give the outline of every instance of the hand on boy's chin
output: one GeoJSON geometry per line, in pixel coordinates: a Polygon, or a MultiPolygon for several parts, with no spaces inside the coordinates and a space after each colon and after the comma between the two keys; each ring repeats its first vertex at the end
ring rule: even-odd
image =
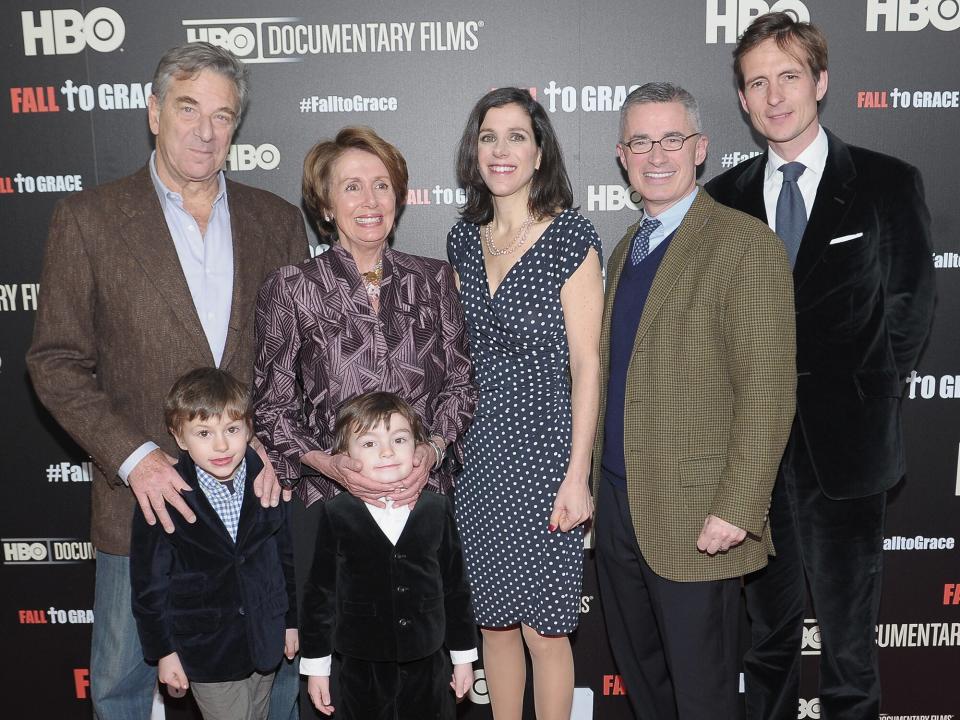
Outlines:
{"type": "Polygon", "coordinates": [[[427,482],[434,457],[434,452],[430,446],[425,444],[418,445],[414,454],[412,471],[404,480],[399,483],[397,490],[389,495],[392,499],[395,507],[415,504],[427,482]]]}

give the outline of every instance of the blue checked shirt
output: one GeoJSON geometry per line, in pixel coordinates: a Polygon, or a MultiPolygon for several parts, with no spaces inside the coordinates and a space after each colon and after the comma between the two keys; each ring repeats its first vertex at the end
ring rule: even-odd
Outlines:
{"type": "Polygon", "coordinates": [[[230,492],[225,483],[221,482],[197,466],[196,473],[201,488],[224,525],[231,538],[236,542],[239,521],[244,495],[246,472],[246,463],[245,458],[238,467],[233,479],[234,493],[230,492]]]}

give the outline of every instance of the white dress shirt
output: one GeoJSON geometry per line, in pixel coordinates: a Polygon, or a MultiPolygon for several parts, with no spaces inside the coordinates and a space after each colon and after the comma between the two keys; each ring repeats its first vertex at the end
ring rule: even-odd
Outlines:
{"type": "MultiPolygon", "coordinates": [[[[794,160],[806,166],[797,183],[804,201],[807,218],[809,220],[818,187],[823,174],[828,152],[828,140],[824,129],[820,125],[818,134],[811,144],[794,160]]],[[[767,224],[776,233],[776,208],[783,181],[783,173],[779,172],[779,168],[788,161],[780,157],[772,148],[768,147],[768,156],[765,172],[763,190],[764,202],[767,218],[767,224]]]]}

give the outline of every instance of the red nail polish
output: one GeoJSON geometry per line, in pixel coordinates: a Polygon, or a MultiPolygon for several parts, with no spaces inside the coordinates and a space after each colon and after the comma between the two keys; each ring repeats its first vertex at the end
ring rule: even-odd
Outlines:
{"type": "Polygon", "coordinates": [[[557,526],[551,523],[548,526],[548,532],[554,533],[557,529],[557,526]]]}

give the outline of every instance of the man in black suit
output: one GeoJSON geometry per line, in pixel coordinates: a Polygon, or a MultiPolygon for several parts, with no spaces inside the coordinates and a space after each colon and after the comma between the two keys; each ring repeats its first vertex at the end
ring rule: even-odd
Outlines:
{"type": "Polygon", "coordinates": [[[767,567],[746,580],[747,605],[752,625],[752,646],[745,660],[747,707],[749,719],[796,718],[806,575],[821,633],[820,702],[824,718],[877,718],[879,714],[879,674],[874,632],[881,594],[882,535],[886,493],[906,472],[899,412],[904,379],[915,365],[931,325],[935,296],[928,213],[918,170],[900,160],[846,144],[819,125],[818,106],[828,84],[826,39],[818,29],[785,13],[770,13],[756,19],[739,40],[733,56],[740,100],[756,131],[768,139],[768,152],[725,172],[705,186],[716,200],[765,220],[783,239],[794,268],[797,345],[797,413],[772,497],[770,524],[777,553],[767,567]]]}

